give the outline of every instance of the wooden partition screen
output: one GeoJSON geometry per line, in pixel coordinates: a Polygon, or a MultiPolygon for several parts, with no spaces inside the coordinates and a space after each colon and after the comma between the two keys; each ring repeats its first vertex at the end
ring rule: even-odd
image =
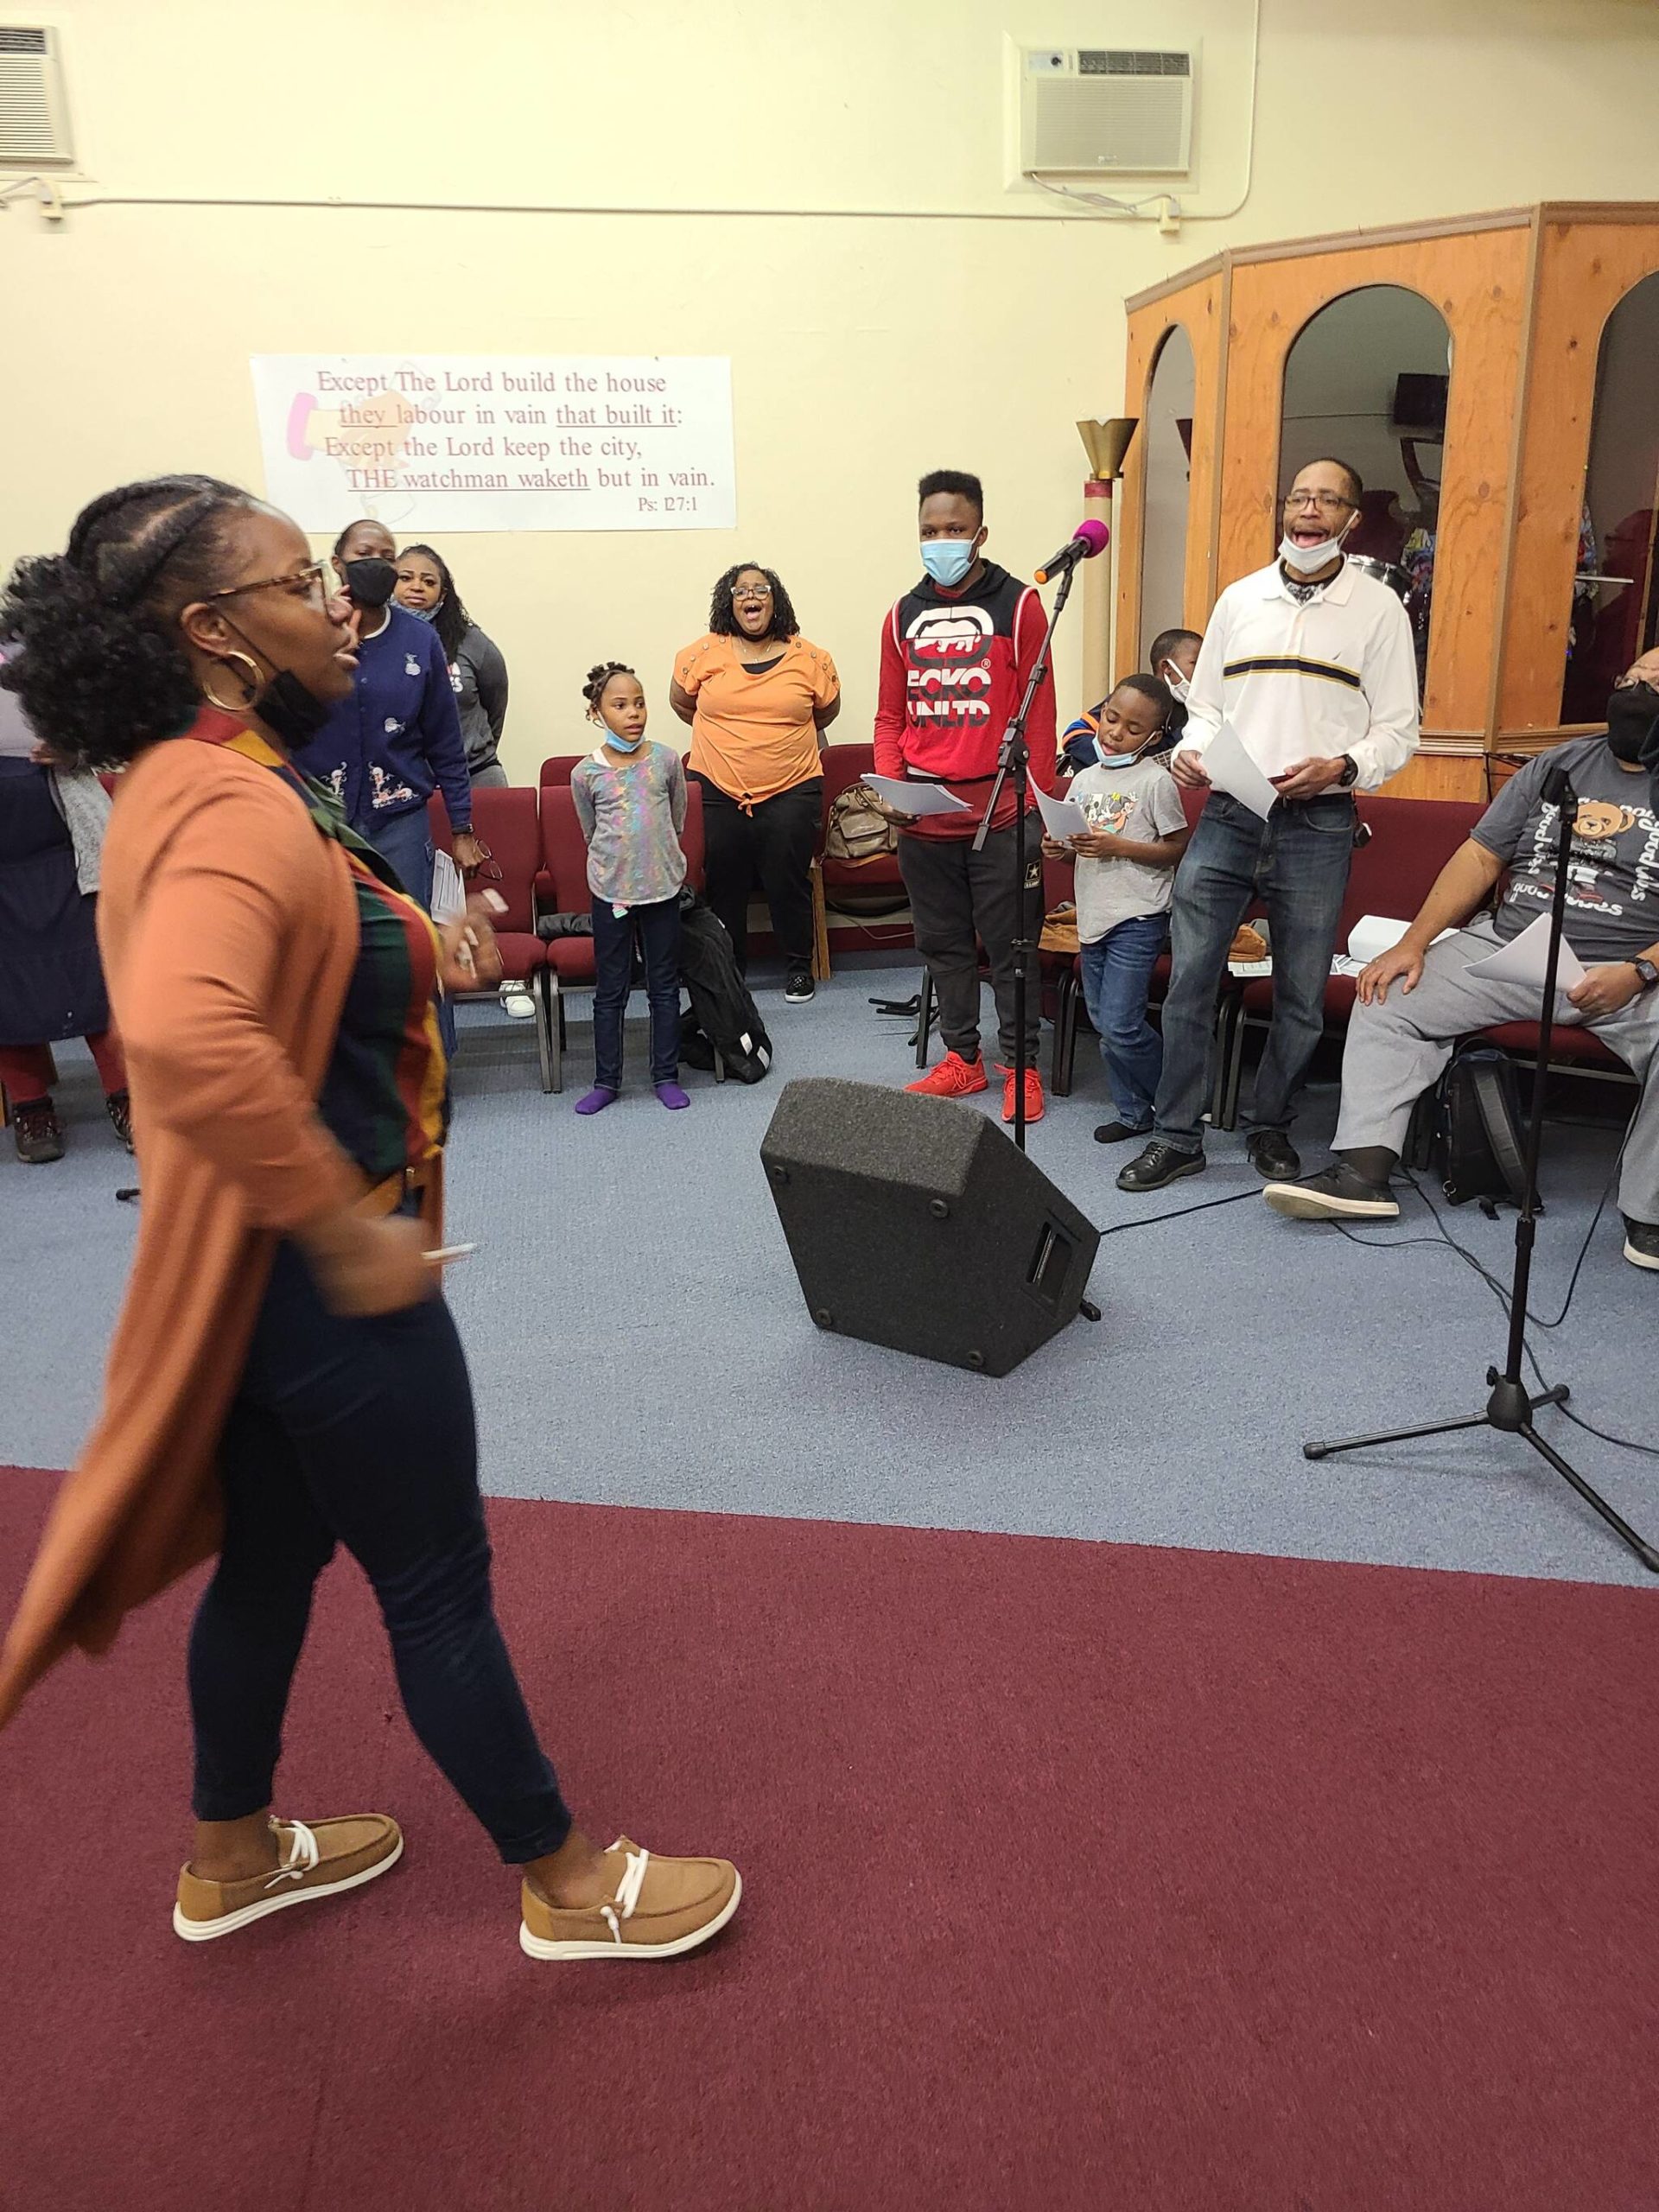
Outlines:
{"type": "MultiPolygon", "coordinates": [[[[1490,788],[1495,753],[1535,751],[1573,733],[1559,718],[1602,329],[1620,299],[1659,266],[1659,205],[1533,207],[1384,232],[1360,232],[1225,253],[1129,301],[1125,412],[1144,416],[1158,349],[1172,327],[1186,329],[1196,366],[1183,620],[1201,629],[1221,588],[1271,559],[1278,535],[1277,501],[1285,367],[1292,345],[1313,317],[1335,300],[1370,285],[1396,285],[1419,293],[1442,314],[1451,337],[1451,360],[1421,755],[1389,788],[1403,795],[1482,798],[1490,788]]],[[[1146,439],[1131,448],[1122,487],[1115,668],[1134,666],[1141,630],[1146,439]]]]}

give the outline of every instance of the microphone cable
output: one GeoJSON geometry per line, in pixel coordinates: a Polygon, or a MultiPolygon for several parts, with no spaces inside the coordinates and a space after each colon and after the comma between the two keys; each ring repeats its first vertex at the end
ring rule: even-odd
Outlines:
{"type": "MultiPolygon", "coordinates": [[[[1436,1234],[1430,1236],[1382,1237],[1363,1236],[1341,1222],[1327,1224],[1351,1243],[1376,1249],[1397,1249],[1413,1246],[1447,1249],[1471,1268],[1491,1292],[1508,1319],[1511,1310],[1511,1289],[1476,1255],[1452,1236],[1433,1198],[1411,1170],[1402,1166],[1399,1171],[1427,1208],[1436,1234]]],[[[1541,1329],[1555,1330],[1563,1324],[1570,1309],[1591,1243],[1614,1187],[1634,1121],[1632,1114],[1578,1255],[1560,1310],[1551,1320],[1527,1313],[1527,1320],[1541,1329]]],[[[1573,1411],[1569,1404],[1556,1407],[1564,1418],[1581,1430],[1616,1447],[1647,1457],[1659,1458],[1659,1447],[1601,1429],[1573,1411]]],[[[1551,1388],[1529,1342],[1524,1344],[1525,1356],[1541,1391],[1551,1388]]]]}

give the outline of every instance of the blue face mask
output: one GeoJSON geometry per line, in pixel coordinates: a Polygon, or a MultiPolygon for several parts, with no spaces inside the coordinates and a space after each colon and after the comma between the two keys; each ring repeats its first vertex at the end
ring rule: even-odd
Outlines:
{"type": "Polygon", "coordinates": [[[631,754],[644,742],[645,735],[643,730],[639,735],[630,738],[614,732],[607,726],[604,734],[604,741],[606,745],[620,752],[631,754]]]}
{"type": "Polygon", "coordinates": [[[922,542],[920,548],[922,563],[928,575],[937,583],[948,588],[961,583],[977,557],[974,540],[941,538],[922,542]]]}
{"type": "Polygon", "coordinates": [[[1140,758],[1139,753],[1108,753],[1102,750],[1100,740],[1096,737],[1096,745],[1098,764],[1103,768],[1109,770],[1121,770],[1131,765],[1140,758]]]}

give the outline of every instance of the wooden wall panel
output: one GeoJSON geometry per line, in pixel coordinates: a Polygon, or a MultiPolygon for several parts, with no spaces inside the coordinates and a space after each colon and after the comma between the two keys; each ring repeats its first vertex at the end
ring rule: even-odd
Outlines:
{"type": "Polygon", "coordinates": [[[1438,575],[1457,587],[1437,591],[1425,697],[1425,728],[1461,729],[1486,726],[1498,631],[1513,439],[1527,316],[1529,227],[1521,224],[1462,235],[1432,236],[1235,266],[1231,283],[1216,589],[1266,563],[1278,539],[1276,492],[1284,366],[1294,339],[1315,312],[1347,292],[1371,284],[1401,284],[1429,298],[1446,317],[1452,338],[1452,359],[1437,564],[1438,575]]]}
{"type": "Polygon", "coordinates": [[[1402,771],[1382,787],[1389,796],[1460,800],[1482,804],[1487,798],[1486,761],[1484,753],[1453,755],[1418,753],[1402,771]]]}
{"type": "Polygon", "coordinates": [[[1119,677],[1137,668],[1142,617],[1141,566],[1145,514],[1147,404],[1150,380],[1162,339],[1177,322],[1185,329],[1194,357],[1194,430],[1185,558],[1185,606],[1168,617],[1201,627],[1212,603],[1222,396],[1224,375],[1226,274],[1215,270],[1190,285],[1129,314],[1123,412],[1139,417],[1142,425],[1128,449],[1117,503],[1117,598],[1114,672],[1119,677]]]}
{"type": "Polygon", "coordinates": [[[1544,220],[1539,245],[1536,313],[1529,398],[1522,435],[1510,590],[1500,652],[1497,719],[1503,728],[1523,730],[1558,726],[1599,344],[1606,320],[1623,296],[1644,276],[1659,271],[1659,221],[1631,219],[1628,210],[1620,219],[1544,220]]]}

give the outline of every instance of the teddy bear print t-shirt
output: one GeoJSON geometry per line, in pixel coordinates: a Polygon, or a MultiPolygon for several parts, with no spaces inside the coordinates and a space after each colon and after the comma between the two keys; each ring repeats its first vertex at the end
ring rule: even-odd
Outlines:
{"type": "Polygon", "coordinates": [[[1512,777],[1471,832],[1475,839],[1510,868],[1509,886],[1495,920],[1496,932],[1505,942],[1551,909],[1559,837],[1558,807],[1542,798],[1544,779],[1555,766],[1566,769],[1577,799],[1565,906],[1565,934],[1573,950],[1587,966],[1630,960],[1659,939],[1659,829],[1654,776],[1621,767],[1602,736],[1568,741],[1535,758],[1512,777]]]}
{"type": "MultiPolygon", "coordinates": [[[[1091,828],[1140,842],[1154,842],[1187,826],[1179,790],[1163,761],[1141,758],[1122,768],[1088,767],[1074,776],[1067,795],[1082,807],[1091,828]]],[[[1171,903],[1174,870],[1125,859],[1099,860],[1080,857],[1076,863],[1076,896],[1079,943],[1095,944],[1124,919],[1165,912],[1171,903]]]]}

